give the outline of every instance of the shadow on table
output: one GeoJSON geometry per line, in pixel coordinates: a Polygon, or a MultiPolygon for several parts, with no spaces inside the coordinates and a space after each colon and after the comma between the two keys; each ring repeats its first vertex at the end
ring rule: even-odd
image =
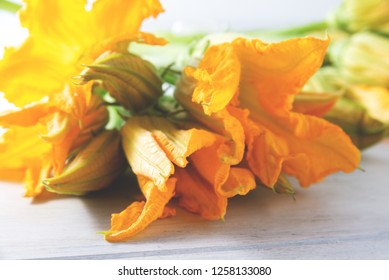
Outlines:
{"type": "MultiPolygon", "coordinates": [[[[288,212],[299,200],[305,196],[304,191],[297,191],[296,202],[292,196],[276,194],[271,190],[261,187],[259,187],[245,196],[239,196],[229,199],[227,211],[224,221],[220,220],[216,221],[208,221],[196,214],[191,213],[179,207],[177,200],[173,199],[169,205],[173,206],[177,212],[176,216],[156,221],[149,226],[140,234],[134,237],[131,242],[141,242],[157,240],[168,240],[174,238],[179,238],[184,235],[191,234],[195,234],[197,239],[206,239],[212,236],[223,234],[228,235],[232,228],[239,229],[239,224],[243,224],[271,220],[273,216],[278,215],[283,212],[288,212]]],[[[128,174],[124,177],[113,183],[110,188],[89,194],[82,198],[82,202],[95,222],[97,227],[103,231],[109,229],[111,214],[120,212],[130,205],[134,201],[144,199],[140,192],[135,178],[128,174]]]]}

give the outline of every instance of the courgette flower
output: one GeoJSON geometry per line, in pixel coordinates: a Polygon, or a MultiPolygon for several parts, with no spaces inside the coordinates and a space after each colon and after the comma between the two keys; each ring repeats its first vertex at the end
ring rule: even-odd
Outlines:
{"type": "Polygon", "coordinates": [[[389,90],[385,87],[356,84],[350,82],[342,76],[339,69],[332,66],[328,66],[320,69],[308,82],[303,88],[302,93],[297,94],[293,105],[293,111],[318,115],[341,127],[351,138],[354,144],[360,149],[364,149],[382,140],[387,132],[389,127],[389,90]]]}
{"type": "Polygon", "coordinates": [[[39,100],[43,97],[52,95],[62,91],[66,85],[71,83],[71,78],[80,73],[85,65],[91,63],[106,50],[111,50],[120,47],[122,42],[126,47],[126,42],[147,36],[138,32],[143,20],[148,17],[158,15],[163,10],[158,0],[97,0],[92,3],[88,3],[84,0],[62,0],[54,1],[24,0],[24,6],[19,12],[21,25],[29,30],[29,36],[19,48],[9,48],[4,51],[4,58],[0,62],[0,91],[4,92],[6,98],[12,103],[20,107],[39,100]]]}
{"type": "Polygon", "coordinates": [[[59,94],[53,95],[51,99],[45,98],[40,101],[29,104],[21,108],[17,108],[0,114],[0,125],[7,129],[0,142],[0,174],[8,170],[24,172],[24,183],[26,190],[26,196],[35,197],[42,193],[44,189],[42,180],[52,175],[56,176],[62,173],[69,155],[91,139],[104,128],[108,120],[108,111],[99,95],[91,94],[91,83],[81,87],[69,87],[59,94]]]}
{"type": "Polygon", "coordinates": [[[385,37],[369,32],[360,32],[348,37],[332,42],[329,48],[328,54],[331,61],[339,71],[339,73],[347,82],[357,84],[363,84],[375,86],[389,87],[389,55],[388,51],[389,47],[389,39],[385,37]]]}
{"type": "Polygon", "coordinates": [[[57,176],[44,179],[43,183],[48,191],[61,194],[83,195],[88,192],[98,190],[106,187],[122,174],[127,167],[124,155],[121,148],[120,136],[117,130],[107,130],[102,132],[92,139],[77,152],[74,158],[69,159],[69,163],[67,163],[63,172],[57,176]]]}
{"type": "Polygon", "coordinates": [[[349,32],[357,32],[370,30],[386,34],[389,34],[389,0],[343,0],[343,2],[329,15],[328,20],[330,26],[342,29],[349,32]]]}
{"type": "Polygon", "coordinates": [[[386,88],[377,86],[359,85],[344,83],[344,94],[337,102],[335,106],[324,115],[325,118],[338,125],[350,136],[356,146],[360,149],[365,149],[379,142],[385,137],[389,130],[389,90],[386,88]]]}
{"type": "Polygon", "coordinates": [[[277,43],[267,44],[259,40],[252,40],[237,38],[233,42],[212,46],[207,51],[197,68],[190,67],[186,69],[187,76],[183,76],[184,81],[179,84],[176,91],[178,101],[187,100],[181,104],[196,118],[204,123],[213,123],[224,131],[224,135],[229,135],[239,159],[244,151],[241,147],[245,144],[247,148],[244,158],[252,172],[267,186],[273,188],[283,173],[297,178],[304,188],[337,171],[351,172],[359,165],[360,153],[342,129],[316,116],[292,111],[294,99],[308,79],[316,72],[322,63],[329,41],[307,37],[287,40],[277,43]],[[202,106],[203,112],[201,112],[188,102],[188,96],[195,102],[202,106]],[[231,121],[238,124],[230,127],[219,125],[231,121]]]}
{"type": "MultiPolygon", "coordinates": [[[[29,36],[20,47],[5,49],[4,57],[0,62],[0,89],[8,100],[17,106],[17,110],[1,113],[0,124],[8,129],[0,143],[0,149],[6,151],[1,154],[0,174],[4,175],[12,171],[14,180],[25,172],[24,183],[27,189],[26,196],[36,196],[44,191],[42,180],[53,176],[57,178],[62,172],[69,158],[77,149],[90,140],[103,129],[108,120],[108,111],[101,98],[92,92],[92,82],[84,81],[84,86],[75,86],[75,77],[85,72],[86,66],[96,65],[95,60],[106,52],[117,52],[128,55],[127,48],[130,41],[138,41],[153,44],[163,44],[164,40],[156,38],[150,34],[139,33],[140,25],[145,18],[158,15],[163,10],[158,0],[134,1],[112,0],[99,0],[89,3],[82,0],[56,1],[24,0],[24,6],[19,12],[21,25],[29,30],[29,36]],[[116,15],[107,21],[107,15],[116,15]]],[[[129,66],[144,67],[149,76],[155,77],[147,63],[142,61],[129,66]]],[[[137,107],[143,100],[136,95],[135,102],[137,107]]],[[[157,98],[162,91],[154,90],[153,97],[157,98]]],[[[138,81],[133,87],[140,86],[138,81]]],[[[147,100],[146,106],[153,101],[147,100]]]]}
{"type": "Polygon", "coordinates": [[[116,52],[108,51],[104,53],[85,69],[80,77],[80,83],[82,84],[93,80],[100,83],[100,87],[109,92],[110,96],[114,98],[116,102],[122,106],[132,114],[138,113],[146,109],[155,104],[159,97],[163,94],[162,87],[162,80],[157,74],[155,67],[149,62],[140,57],[127,52],[116,52]]]}
{"type": "Polygon", "coordinates": [[[145,202],[135,202],[119,214],[113,214],[111,222],[111,229],[105,233],[106,240],[113,242],[128,240],[158,218],[173,215],[175,211],[166,206],[175,195],[178,199],[179,205],[192,212],[197,213],[207,219],[223,219],[226,212],[228,198],[239,194],[243,195],[255,187],[255,181],[251,172],[243,167],[232,167],[228,164],[223,162],[220,157],[220,151],[226,139],[220,135],[192,126],[188,123],[184,124],[175,123],[166,118],[149,116],[130,118],[122,129],[122,143],[128,161],[133,171],[137,177],[140,188],[146,200],[145,202]]]}

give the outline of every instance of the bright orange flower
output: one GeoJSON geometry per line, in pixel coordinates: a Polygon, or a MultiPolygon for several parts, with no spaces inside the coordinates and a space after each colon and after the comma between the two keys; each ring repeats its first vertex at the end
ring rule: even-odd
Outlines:
{"type": "Polygon", "coordinates": [[[8,129],[0,143],[1,159],[0,170],[18,170],[26,172],[24,183],[27,190],[26,196],[38,196],[44,188],[41,181],[49,176],[51,171],[55,175],[60,174],[71,151],[90,140],[94,135],[103,129],[108,120],[108,113],[106,107],[102,106],[102,101],[98,95],[91,95],[89,83],[83,87],[69,88],[64,92],[53,97],[51,101],[47,98],[29,105],[0,114],[0,124],[8,129]]]}
{"type": "MultiPolygon", "coordinates": [[[[307,186],[320,180],[331,173],[338,171],[352,172],[358,165],[360,160],[360,154],[347,135],[338,127],[320,118],[291,111],[295,95],[300,92],[301,88],[321,65],[329,40],[323,40],[307,37],[308,38],[292,39],[277,43],[267,44],[259,40],[237,39],[232,42],[210,47],[205,54],[197,69],[187,67],[186,72],[194,87],[191,93],[189,86],[181,90],[179,84],[176,94],[178,100],[185,100],[185,94],[191,96],[192,100],[202,106],[204,111],[202,115],[186,102],[184,106],[198,119],[205,123],[210,119],[220,124],[219,114],[228,114],[224,121],[229,118],[239,120],[239,125],[224,132],[233,135],[242,126],[244,130],[244,140],[247,146],[246,159],[251,169],[266,186],[274,187],[281,173],[297,177],[302,186],[307,186]]],[[[236,145],[238,140],[232,138],[236,145]]]]}
{"type": "Polygon", "coordinates": [[[256,186],[251,172],[243,168],[232,168],[221,160],[218,150],[226,138],[202,129],[194,128],[184,129],[165,118],[146,116],[130,118],[122,129],[123,145],[127,159],[133,171],[137,176],[140,187],[146,199],[146,202],[135,202],[122,212],[113,216],[110,230],[104,234],[108,241],[125,241],[146,227],[161,216],[171,215],[173,211],[165,206],[175,194],[178,198],[180,205],[188,210],[199,214],[208,219],[220,219],[224,217],[226,210],[228,198],[238,194],[245,194],[256,186]]]}

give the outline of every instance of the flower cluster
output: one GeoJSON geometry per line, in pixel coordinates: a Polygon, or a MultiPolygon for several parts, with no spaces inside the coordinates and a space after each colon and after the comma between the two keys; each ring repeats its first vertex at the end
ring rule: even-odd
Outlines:
{"type": "MultiPolygon", "coordinates": [[[[379,141],[389,133],[389,58],[388,54],[389,42],[389,0],[379,0],[367,1],[361,0],[344,0],[340,6],[329,14],[326,23],[321,28],[322,33],[324,29],[332,38],[327,55],[327,65],[320,70],[304,89],[311,91],[333,93],[341,96],[337,103],[325,118],[341,126],[352,138],[354,143],[361,149],[371,146],[379,141]]],[[[316,34],[320,30],[315,30],[316,34]]]]}
{"type": "MultiPolygon", "coordinates": [[[[229,198],[246,194],[258,186],[263,186],[279,193],[295,193],[287,177],[295,177],[302,187],[307,187],[338,171],[351,172],[358,167],[361,155],[359,150],[336,120],[339,113],[345,113],[339,106],[339,87],[348,84],[348,92],[365,105],[372,119],[384,122],[388,119],[387,111],[374,110],[383,105],[377,99],[378,94],[384,96],[388,85],[374,84],[374,91],[367,85],[351,84],[352,79],[363,80],[356,77],[352,66],[344,68],[342,78],[336,75],[322,83],[322,75],[333,75],[321,67],[328,54],[335,65],[351,64],[356,62],[336,52],[345,50],[331,43],[328,37],[321,39],[313,37],[293,38],[274,43],[237,36],[220,43],[208,44],[195,59],[188,59],[178,72],[165,65],[160,69],[131,50],[134,44],[140,49],[169,43],[165,40],[140,31],[141,21],[151,16],[157,16],[163,9],[157,0],[97,0],[91,3],[76,0],[45,2],[38,0],[26,0],[19,13],[21,24],[29,30],[29,36],[21,46],[5,50],[4,56],[0,63],[0,89],[9,102],[14,103],[14,109],[0,112],[0,124],[5,130],[0,141],[0,179],[23,180],[27,197],[62,195],[80,195],[112,185],[117,178],[129,171],[137,178],[138,186],[144,197],[141,201],[134,202],[120,213],[112,215],[111,228],[104,233],[106,240],[113,242],[129,240],[157,219],[175,215],[176,204],[209,220],[224,219],[229,198]],[[164,89],[167,82],[174,86],[174,96],[164,89]],[[330,89],[317,94],[317,84],[330,89]],[[108,13],[116,13],[108,23],[106,17],[108,13]],[[367,97],[365,91],[375,92],[367,97]]],[[[345,17],[331,21],[343,26],[350,23],[347,29],[353,32],[368,24],[359,22],[354,14],[338,13],[345,17]]],[[[384,26],[378,26],[372,19],[372,30],[385,32],[384,26]]],[[[366,129],[377,129],[376,123],[366,123],[366,129]]],[[[384,78],[386,70],[375,65],[384,78]]],[[[373,74],[374,79],[379,79],[379,74],[373,74]]]]}

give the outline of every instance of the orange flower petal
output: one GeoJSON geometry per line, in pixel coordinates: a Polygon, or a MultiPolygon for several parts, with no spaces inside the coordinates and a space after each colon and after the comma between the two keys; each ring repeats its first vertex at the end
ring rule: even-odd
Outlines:
{"type": "Polygon", "coordinates": [[[163,213],[162,214],[162,215],[158,218],[163,219],[175,216],[176,214],[176,209],[171,207],[166,206],[164,209],[163,213]]]}
{"type": "Polygon", "coordinates": [[[111,229],[105,233],[105,240],[112,242],[116,242],[125,241],[131,238],[138,233],[146,228],[147,226],[160,217],[166,216],[166,211],[164,211],[166,205],[174,194],[175,184],[176,180],[172,178],[167,180],[165,190],[167,191],[160,191],[158,187],[150,180],[142,176],[138,176],[138,181],[141,189],[146,198],[146,202],[135,202],[119,214],[112,214],[111,229]]]}
{"type": "Polygon", "coordinates": [[[251,114],[255,122],[246,120],[246,125],[248,149],[247,159],[251,168],[264,184],[270,187],[273,187],[282,171],[299,179],[301,186],[307,186],[320,180],[332,173],[338,171],[351,172],[358,166],[360,159],[360,152],[352,143],[349,137],[338,127],[322,119],[312,116],[308,116],[296,113],[289,113],[285,118],[276,118],[272,123],[271,117],[264,114],[251,114]]]}
{"type": "MultiPolygon", "coordinates": [[[[91,82],[82,86],[78,86],[66,85],[63,91],[59,93],[52,96],[49,102],[58,109],[70,115],[76,119],[81,119],[86,113],[90,106],[92,97],[92,91],[93,83],[91,82]]],[[[93,99],[100,99],[95,97],[94,95],[93,99]]]]}
{"type": "Polygon", "coordinates": [[[24,168],[18,169],[12,169],[4,168],[0,167],[0,178],[1,180],[12,181],[20,181],[23,179],[26,170],[24,168]]]}
{"type": "Polygon", "coordinates": [[[191,101],[191,97],[193,92],[193,88],[195,81],[191,78],[185,75],[183,75],[177,85],[175,93],[175,97],[184,108],[197,120],[214,132],[224,136],[224,142],[219,146],[218,151],[220,158],[226,163],[232,165],[238,164],[242,160],[245,147],[245,139],[244,130],[238,119],[232,114],[232,110],[239,110],[230,106],[210,115],[205,115],[201,106],[191,101]]]}
{"type": "Polygon", "coordinates": [[[326,121],[315,117],[301,115],[292,113],[288,123],[291,127],[295,128],[294,135],[287,134],[285,138],[289,144],[290,152],[294,156],[285,162],[284,169],[286,174],[295,176],[300,182],[302,186],[306,187],[313,183],[321,180],[326,176],[337,171],[350,172],[354,171],[358,166],[361,158],[360,151],[354,146],[349,137],[345,134],[341,128],[326,121]]]}
{"type": "Polygon", "coordinates": [[[242,69],[240,85],[240,96],[247,95],[243,93],[247,87],[252,87],[263,109],[268,112],[278,115],[290,110],[293,102],[293,95],[297,94],[310,77],[318,70],[321,65],[330,39],[324,40],[316,39],[312,37],[285,40],[278,43],[267,44],[259,40],[237,39],[232,43],[240,60],[242,69]]]}
{"type": "Polygon", "coordinates": [[[210,47],[207,51],[203,59],[196,70],[192,68],[186,68],[186,74],[194,78],[198,82],[192,96],[192,101],[196,103],[201,104],[204,110],[205,114],[209,115],[212,113],[217,112],[225,108],[228,103],[232,100],[238,89],[240,74],[240,64],[233,47],[229,44],[225,43],[220,45],[210,47]]]}
{"type": "MultiPolygon", "coordinates": [[[[360,159],[360,154],[348,137],[341,129],[319,118],[291,112],[294,99],[306,82],[320,66],[323,60],[329,41],[306,37],[269,44],[260,41],[238,38],[231,43],[211,47],[196,70],[192,69],[186,70],[193,80],[183,78],[177,86],[176,95],[178,100],[193,116],[204,124],[208,122],[211,129],[225,136],[232,135],[231,140],[239,143],[244,139],[247,145],[247,158],[250,168],[266,186],[273,187],[282,172],[296,176],[304,187],[336,171],[350,172],[358,166],[360,159]],[[208,110],[207,115],[203,114],[194,106],[189,104],[187,100],[192,93],[195,102],[206,101],[208,109],[214,99],[221,105],[215,111],[208,110]],[[237,73],[235,68],[231,68],[232,61],[239,65],[240,75],[238,83],[230,82],[227,73],[237,73]],[[237,125],[220,125],[220,118],[224,121],[232,117],[237,125]],[[243,126],[245,137],[239,137],[238,128],[243,126]],[[221,118],[216,117],[222,112],[229,114],[221,118]]],[[[296,109],[314,115],[321,115],[333,105],[331,101],[311,106],[301,106],[296,109]]]]}
{"type": "Polygon", "coordinates": [[[169,42],[164,39],[160,37],[156,37],[156,36],[150,33],[144,32],[139,32],[135,38],[136,39],[132,39],[131,42],[142,43],[150,45],[157,45],[161,46],[166,44],[169,42]]]}
{"type": "Polygon", "coordinates": [[[159,144],[171,161],[180,167],[184,167],[188,164],[187,157],[192,154],[196,151],[204,147],[210,146],[215,140],[215,136],[209,132],[200,129],[180,130],[179,129],[167,126],[165,122],[165,127],[163,127],[162,131],[155,131],[153,134],[155,138],[159,144]]]}
{"type": "Polygon", "coordinates": [[[34,161],[35,164],[27,169],[25,176],[23,180],[23,184],[26,190],[25,197],[36,197],[42,194],[45,190],[42,181],[49,176],[50,172],[51,172],[52,166],[49,156],[45,156],[47,157],[43,157],[41,161],[34,161]]]}
{"type": "Polygon", "coordinates": [[[122,130],[124,150],[131,167],[135,174],[144,176],[151,179],[158,186],[163,186],[168,178],[173,174],[175,169],[173,163],[184,168],[187,163],[187,157],[199,149],[211,145],[215,140],[215,136],[205,130],[195,129],[183,130],[178,128],[166,119],[155,117],[134,117],[129,119],[122,130]]]}
{"type": "Polygon", "coordinates": [[[212,146],[201,149],[189,157],[189,163],[185,169],[177,168],[174,175],[177,179],[176,192],[180,205],[189,211],[199,214],[205,218],[210,220],[219,219],[223,219],[226,212],[227,204],[227,198],[232,197],[238,194],[242,195],[246,194],[251,190],[255,188],[256,184],[253,174],[248,169],[235,167],[231,168],[230,165],[224,163],[220,158],[217,152],[217,148],[220,143],[219,141],[212,146]]]}
{"type": "Polygon", "coordinates": [[[255,189],[256,185],[255,177],[251,171],[245,168],[240,168],[234,167],[230,169],[230,173],[228,178],[226,182],[221,187],[218,191],[220,194],[226,197],[232,197],[236,195],[245,195],[251,190],[255,189]]]}
{"type": "Polygon", "coordinates": [[[223,219],[225,215],[227,206],[227,198],[217,194],[213,186],[202,177],[198,172],[198,170],[191,165],[189,165],[184,169],[177,168],[174,176],[177,178],[176,194],[179,199],[179,205],[189,211],[194,213],[198,213],[206,219],[212,220],[223,219]]]}
{"type": "Polygon", "coordinates": [[[190,156],[190,164],[194,167],[204,180],[210,184],[217,192],[228,179],[230,170],[230,165],[223,162],[220,158],[217,151],[220,144],[219,141],[212,146],[208,147],[202,149],[190,156]]]}
{"type": "Polygon", "coordinates": [[[294,96],[321,64],[328,42],[308,37],[300,39],[293,39],[278,43],[268,45],[258,41],[249,41],[241,39],[234,41],[242,66],[242,77],[239,98],[242,106],[250,111],[250,120],[244,120],[246,130],[248,147],[248,161],[251,168],[264,184],[270,187],[274,186],[281,172],[298,177],[302,186],[307,186],[322,179],[326,175],[341,170],[349,173],[358,166],[360,159],[360,153],[351,142],[348,136],[338,127],[316,117],[290,112],[294,96]]]}

